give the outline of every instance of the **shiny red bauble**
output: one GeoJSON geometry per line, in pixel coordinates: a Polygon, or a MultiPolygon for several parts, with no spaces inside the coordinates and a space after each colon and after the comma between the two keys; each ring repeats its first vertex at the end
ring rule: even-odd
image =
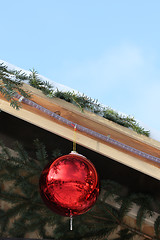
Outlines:
{"type": "Polygon", "coordinates": [[[76,153],[70,153],[72,154],[65,155],[58,158],[51,163],[46,166],[43,171],[40,177],[40,193],[43,200],[46,205],[53,211],[63,216],[73,216],[82,214],[88,211],[94,204],[99,194],[99,181],[97,173],[95,168],[89,160],[83,156],[76,153]]]}

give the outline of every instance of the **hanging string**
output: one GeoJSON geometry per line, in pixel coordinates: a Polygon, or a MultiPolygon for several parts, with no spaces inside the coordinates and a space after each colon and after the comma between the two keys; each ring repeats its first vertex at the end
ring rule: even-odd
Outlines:
{"type": "Polygon", "coordinates": [[[77,124],[74,125],[74,129],[73,142],[73,152],[76,152],[76,136],[77,124]]]}

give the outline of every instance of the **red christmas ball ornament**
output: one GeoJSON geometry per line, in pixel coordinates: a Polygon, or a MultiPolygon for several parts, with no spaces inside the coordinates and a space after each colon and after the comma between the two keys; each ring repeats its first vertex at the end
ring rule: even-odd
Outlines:
{"type": "Polygon", "coordinates": [[[43,200],[46,205],[53,211],[63,216],[68,216],[68,217],[82,214],[86,212],[93,206],[96,201],[99,194],[99,179],[96,170],[94,166],[88,159],[81,155],[74,152],[70,153],[72,154],[65,155],[58,158],[51,163],[46,166],[43,171],[40,177],[40,193],[43,200]]]}

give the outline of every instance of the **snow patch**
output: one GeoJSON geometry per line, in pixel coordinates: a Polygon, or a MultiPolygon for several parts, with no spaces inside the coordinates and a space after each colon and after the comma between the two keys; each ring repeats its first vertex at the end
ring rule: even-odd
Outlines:
{"type": "MultiPolygon", "coordinates": [[[[74,91],[76,93],[78,93],[78,91],[64,85],[58,83],[43,76],[39,74],[37,74],[37,75],[41,81],[49,82],[53,87],[56,91],[57,88],[59,91],[63,91],[64,92],[69,91],[73,92],[74,91]]],[[[6,66],[7,66],[9,70],[13,70],[20,71],[23,73],[25,73],[28,77],[31,73],[31,72],[27,70],[25,70],[21,68],[7,62],[3,60],[0,60],[0,64],[2,63],[6,66]]]]}

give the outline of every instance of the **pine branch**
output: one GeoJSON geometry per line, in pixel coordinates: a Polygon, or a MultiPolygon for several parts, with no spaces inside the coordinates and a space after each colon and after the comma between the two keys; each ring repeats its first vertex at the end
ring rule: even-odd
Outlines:
{"type": "Polygon", "coordinates": [[[34,159],[31,160],[28,156],[28,155],[24,150],[20,144],[17,144],[16,147],[14,156],[12,156],[12,155],[8,149],[1,143],[0,144],[0,145],[2,148],[0,155],[0,169],[6,169],[11,170],[11,168],[14,168],[15,171],[17,171],[21,169],[27,170],[31,173],[38,174],[40,174],[42,169],[41,168],[38,163],[39,162],[34,159]]]}
{"type": "Polygon", "coordinates": [[[135,131],[146,136],[150,136],[150,132],[141,127],[138,122],[136,122],[134,118],[129,116],[126,117],[119,113],[108,107],[105,107],[98,103],[98,101],[87,96],[86,95],[68,91],[69,92],[63,92],[59,90],[55,91],[53,86],[48,82],[44,81],[39,78],[38,73],[34,68],[30,70],[31,72],[29,77],[24,73],[22,71],[18,71],[10,70],[2,63],[0,66],[0,93],[9,101],[11,106],[16,109],[20,109],[21,105],[18,100],[14,97],[16,93],[20,93],[24,97],[28,98],[31,96],[30,93],[22,88],[24,81],[28,80],[29,84],[34,87],[40,90],[49,97],[57,97],[63,99],[76,105],[82,110],[86,109],[107,119],[117,123],[123,126],[131,129],[135,131]]]}
{"type": "Polygon", "coordinates": [[[42,171],[44,167],[47,163],[47,157],[48,157],[45,146],[40,142],[39,141],[37,138],[34,142],[34,143],[36,150],[36,158],[40,165],[41,169],[42,171]]]}
{"type": "Polygon", "coordinates": [[[46,95],[50,97],[53,97],[53,87],[50,83],[46,81],[42,81],[38,76],[38,72],[33,68],[34,69],[30,69],[31,73],[29,77],[29,83],[31,86],[36,88],[40,90],[46,95]]]}
{"type": "Polygon", "coordinates": [[[116,195],[120,195],[120,194],[122,191],[122,186],[119,184],[114,182],[114,181],[109,180],[105,181],[107,180],[102,180],[101,182],[102,188],[104,191],[102,198],[103,202],[104,201],[110,197],[116,198],[115,197],[115,192],[116,194],[116,195]]]}
{"type": "Polygon", "coordinates": [[[98,103],[98,101],[87,96],[79,94],[80,93],[70,92],[71,91],[66,92],[60,91],[57,89],[53,94],[54,97],[57,97],[78,106],[81,110],[82,111],[85,109],[100,115],[101,116],[118,124],[131,129],[137,132],[137,133],[149,136],[150,133],[142,127],[139,124],[133,117],[127,116],[123,116],[123,115],[108,107],[105,107],[98,103]]]}
{"type": "Polygon", "coordinates": [[[5,212],[2,213],[2,211],[0,217],[0,221],[2,221],[1,233],[2,235],[4,231],[5,232],[8,226],[9,222],[9,221],[13,216],[15,217],[19,214],[25,209],[26,209],[26,203],[22,203],[21,205],[21,203],[11,208],[5,212]]]}
{"type": "Polygon", "coordinates": [[[127,196],[128,197],[125,197],[121,198],[122,202],[121,201],[121,206],[119,210],[119,220],[122,221],[123,219],[131,209],[133,205],[132,198],[127,196]]]}
{"type": "MultiPolygon", "coordinates": [[[[36,230],[41,238],[54,238],[59,240],[66,239],[84,239],[106,239],[119,225],[124,231],[119,232],[119,239],[130,239],[135,235],[148,239],[153,240],[154,238],[144,233],[140,230],[129,226],[123,222],[123,219],[131,208],[133,202],[140,206],[143,210],[141,213],[140,222],[142,225],[142,220],[147,214],[151,214],[151,203],[153,199],[142,194],[131,195],[123,192],[122,190],[122,186],[111,181],[102,182],[103,192],[108,190],[108,193],[106,194],[98,200],[95,206],[87,213],[81,216],[74,217],[74,231],[69,230],[69,220],[55,214],[46,207],[42,201],[39,194],[39,184],[38,182],[41,171],[44,167],[47,161],[47,153],[43,144],[36,140],[35,145],[35,157],[31,157],[20,144],[17,145],[14,158],[11,153],[6,147],[1,144],[2,147],[0,157],[0,165],[1,169],[0,174],[1,185],[0,194],[0,199],[12,205],[6,210],[0,210],[0,226],[4,236],[6,231],[13,237],[24,237],[27,232],[36,230]],[[113,196],[111,197],[121,205],[119,210],[105,202],[106,200],[105,196],[113,196]],[[46,226],[53,227],[53,230],[50,237],[46,231],[46,226]],[[13,181],[11,187],[5,189],[5,187],[9,181],[13,181]],[[11,218],[14,224],[10,227],[8,224],[11,218]],[[119,199],[117,196],[119,194],[119,199]]],[[[157,218],[155,223],[156,235],[158,236],[160,230],[159,226],[160,218],[157,218]]]]}
{"type": "Polygon", "coordinates": [[[145,239],[154,240],[158,240],[156,238],[152,237],[149,235],[144,233],[139,230],[129,226],[129,225],[123,223],[123,224],[120,225],[125,228],[126,228],[130,231],[141,237],[144,237],[145,239]]]}
{"type": "Polygon", "coordinates": [[[152,197],[148,195],[138,194],[136,195],[132,195],[132,198],[135,203],[139,206],[140,206],[140,207],[138,211],[137,216],[136,222],[137,220],[137,225],[140,229],[141,227],[143,222],[146,217],[147,216],[151,217],[153,215],[152,204],[154,201],[152,197]]]}
{"type": "Polygon", "coordinates": [[[8,70],[10,69],[2,63],[0,65],[0,93],[9,101],[11,106],[14,108],[18,109],[22,106],[21,105],[18,100],[15,99],[15,94],[18,93],[27,98],[30,98],[30,93],[22,88],[23,86],[24,81],[29,79],[28,78],[27,75],[21,71],[8,70]]]}
{"type": "Polygon", "coordinates": [[[114,213],[113,213],[114,208],[109,207],[109,204],[107,208],[106,207],[104,208],[106,211],[115,220],[115,222],[117,222],[117,224],[120,224],[120,221],[119,218],[117,217],[117,214],[114,214],[117,211],[114,211],[114,213]],[[109,209],[110,208],[110,209],[109,209]]]}
{"type": "Polygon", "coordinates": [[[159,240],[160,236],[160,216],[158,216],[154,224],[154,228],[156,236],[159,240]]]}
{"type": "Polygon", "coordinates": [[[135,233],[130,232],[129,229],[121,229],[118,233],[119,237],[114,239],[115,240],[129,240],[133,239],[133,238],[135,235],[135,233]]]}
{"type": "MultiPolygon", "coordinates": [[[[118,219],[116,215],[114,215],[112,210],[111,208],[109,209],[105,207],[105,209],[110,216],[111,218],[115,220],[116,223],[117,221],[117,225],[115,225],[115,227],[119,225],[123,228],[128,230],[124,230],[127,231],[127,235],[129,230],[132,234],[130,234],[127,236],[125,237],[129,237],[128,240],[129,239],[136,235],[143,237],[147,239],[153,240],[157,240],[155,238],[150,236],[150,235],[144,233],[139,230],[132,227],[131,227],[123,222],[122,223],[121,219],[118,219]]],[[[99,217],[101,218],[98,217],[99,220],[103,220],[106,221],[109,219],[107,218],[103,218],[99,217]]],[[[91,214],[91,215],[93,218],[97,218],[97,216],[91,214]]],[[[119,239],[124,240],[122,239],[126,239],[128,238],[119,238],[119,239]]],[[[116,239],[113,240],[118,240],[118,238],[116,239]]]]}

